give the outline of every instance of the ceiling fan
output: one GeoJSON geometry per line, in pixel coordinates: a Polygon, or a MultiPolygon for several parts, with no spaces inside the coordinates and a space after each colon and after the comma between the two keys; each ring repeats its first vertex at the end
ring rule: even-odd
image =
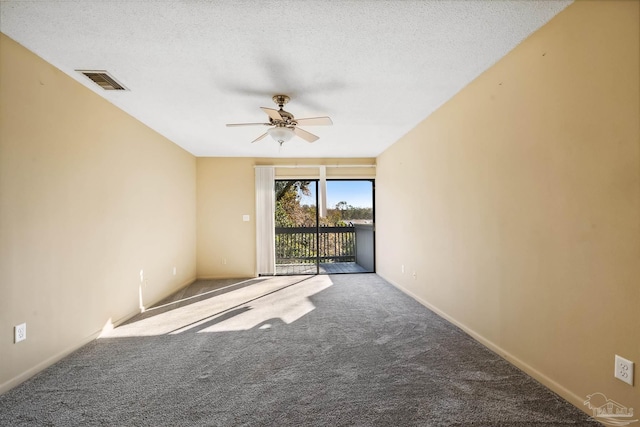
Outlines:
{"type": "Polygon", "coordinates": [[[260,140],[269,135],[277,142],[281,145],[289,140],[295,135],[309,142],[315,142],[319,137],[308,132],[298,127],[298,125],[310,126],[323,125],[333,125],[332,121],[328,116],[296,119],[290,112],[283,110],[283,106],[290,101],[290,97],[286,95],[276,95],[271,98],[279,107],[279,110],[263,107],[260,108],[269,116],[269,123],[249,123],[227,124],[226,127],[253,126],[272,126],[266,132],[255,139],[252,143],[260,140]]]}

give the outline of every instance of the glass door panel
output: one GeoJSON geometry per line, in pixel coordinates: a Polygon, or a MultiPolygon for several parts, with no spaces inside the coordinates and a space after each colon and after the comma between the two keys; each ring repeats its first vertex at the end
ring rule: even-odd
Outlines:
{"type": "Polygon", "coordinates": [[[275,237],[276,275],[318,274],[318,260],[317,187],[317,181],[285,180],[275,180],[275,237]]]}
{"type": "Polygon", "coordinates": [[[327,209],[326,216],[320,219],[319,237],[320,245],[320,251],[324,256],[320,258],[320,273],[352,273],[375,272],[374,219],[374,180],[329,180],[326,185],[327,191],[327,209]]]}

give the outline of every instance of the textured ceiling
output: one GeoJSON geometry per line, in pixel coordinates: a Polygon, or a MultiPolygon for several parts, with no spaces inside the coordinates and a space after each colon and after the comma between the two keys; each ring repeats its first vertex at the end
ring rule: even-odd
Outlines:
{"type": "Polygon", "coordinates": [[[145,124],[197,156],[306,157],[375,157],[568,5],[571,1],[403,1],[360,0],[344,1],[231,1],[41,1],[0,1],[0,30],[27,48],[145,124]],[[253,144],[249,143],[267,129],[260,127],[226,128],[225,123],[267,121],[259,107],[277,108],[270,97],[283,92],[292,98],[285,108],[298,118],[328,115],[333,119],[333,127],[305,127],[321,138],[312,145],[297,138],[280,147],[269,137],[253,144]],[[126,92],[102,91],[74,69],[105,69],[131,90],[126,92]]]}

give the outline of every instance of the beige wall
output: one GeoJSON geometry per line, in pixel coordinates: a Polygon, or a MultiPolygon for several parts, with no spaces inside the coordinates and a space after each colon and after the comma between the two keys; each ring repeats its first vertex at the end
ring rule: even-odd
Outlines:
{"type": "Polygon", "coordinates": [[[196,216],[196,162],[194,157],[113,106],[5,36],[0,36],[0,393],[97,335],[107,322],[116,322],[139,311],[139,292],[146,306],[195,278],[196,216]],[[27,341],[13,344],[13,325],[27,322],[27,341]],[[140,270],[144,270],[144,284],[140,279],[140,270]]]}
{"type": "MultiPolygon", "coordinates": [[[[197,274],[199,278],[253,277],[256,273],[255,202],[255,165],[343,165],[339,167],[328,167],[327,174],[329,178],[352,178],[375,177],[375,168],[356,167],[350,168],[344,165],[374,165],[376,159],[308,159],[228,158],[197,158],[197,274]],[[242,215],[250,215],[250,221],[244,223],[242,215]]],[[[318,168],[280,168],[276,170],[277,178],[318,178],[318,168]]]]}
{"type": "Polygon", "coordinates": [[[255,225],[255,195],[254,160],[250,158],[197,158],[197,274],[199,278],[227,278],[254,277],[256,260],[255,225]],[[243,221],[243,215],[250,215],[248,222],[243,221]]]}
{"type": "Polygon", "coordinates": [[[458,324],[582,408],[586,395],[597,391],[629,407],[640,408],[640,379],[636,371],[634,388],[613,378],[615,353],[640,363],[640,104],[639,77],[640,1],[611,2],[576,2],[506,56],[379,157],[377,177],[377,267],[380,274],[458,324]]]}

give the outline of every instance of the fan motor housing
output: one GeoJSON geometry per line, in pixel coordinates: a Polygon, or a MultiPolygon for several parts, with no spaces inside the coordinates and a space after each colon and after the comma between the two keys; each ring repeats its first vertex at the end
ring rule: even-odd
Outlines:
{"type": "Polygon", "coordinates": [[[284,110],[280,109],[278,112],[283,118],[284,120],[288,122],[294,119],[294,116],[290,113],[284,110]]]}

